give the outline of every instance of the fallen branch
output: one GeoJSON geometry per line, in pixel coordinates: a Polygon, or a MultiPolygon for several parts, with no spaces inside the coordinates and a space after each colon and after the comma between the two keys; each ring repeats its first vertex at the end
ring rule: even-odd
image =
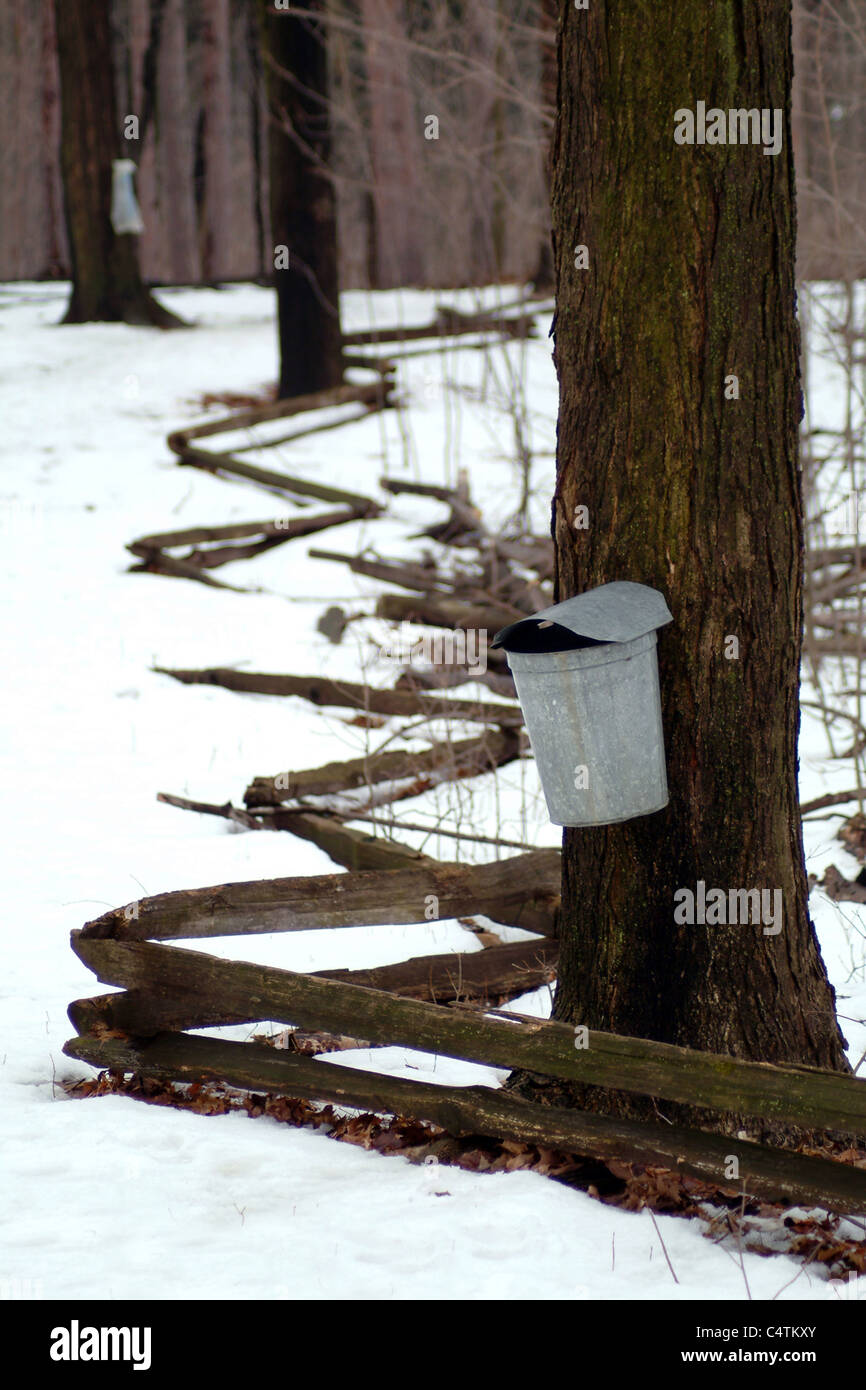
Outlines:
{"type": "Polygon", "coordinates": [[[241,462],[228,453],[211,453],[188,446],[183,451],[181,462],[182,466],[192,466],[214,474],[226,473],[259,484],[272,491],[277,490],[295,496],[319,498],[326,501],[346,504],[355,508],[363,515],[368,517],[380,515],[382,510],[379,504],[358,494],[313,483],[303,479],[241,462]]]}
{"type": "Polygon", "coordinates": [[[256,591],[217,580],[202,571],[201,567],[189,561],[158,551],[153,554],[152,558],[129,566],[129,572],[141,572],[156,573],[171,577],[179,577],[199,582],[207,586],[239,593],[250,593],[256,591]]]}
{"type": "Polygon", "coordinates": [[[446,521],[434,524],[422,531],[417,538],[428,537],[444,544],[479,544],[487,535],[483,525],[481,512],[471,499],[466,469],[460,469],[457,488],[449,488],[438,485],[418,483],[385,477],[380,480],[380,486],[394,495],[405,494],[430,497],[446,503],[449,508],[449,515],[446,521]]]}
{"type": "Polygon", "coordinates": [[[412,665],[407,666],[395,682],[395,689],[413,691],[419,690],[451,688],[469,683],[482,684],[498,696],[516,698],[516,689],[506,662],[491,660],[501,654],[487,649],[488,665],[498,669],[487,669],[481,672],[464,665],[440,665],[422,668],[412,665]]]}
{"type": "Polygon", "coordinates": [[[298,809],[270,809],[253,814],[233,806],[230,802],[220,805],[196,801],[164,793],[157,793],[157,800],[180,809],[217,816],[234,821],[250,830],[286,831],[314,843],[335,862],[353,871],[388,869],[419,864],[432,864],[436,861],[422,853],[388,838],[368,834],[352,829],[334,817],[298,809]]]}
{"type": "Polygon", "coordinates": [[[845,804],[854,801],[861,801],[866,795],[866,788],[855,788],[844,792],[826,794],[800,805],[800,814],[805,815],[818,810],[835,805],[845,804]]]}
{"type": "Polygon", "coordinates": [[[367,815],[359,813],[348,813],[345,819],[355,822],[368,822],[383,827],[398,829],[409,832],[418,832],[430,836],[443,836],[460,841],[517,849],[530,852],[537,848],[525,842],[519,842],[496,836],[485,836],[446,828],[441,825],[434,826],[400,820],[383,818],[378,815],[367,815]]]}

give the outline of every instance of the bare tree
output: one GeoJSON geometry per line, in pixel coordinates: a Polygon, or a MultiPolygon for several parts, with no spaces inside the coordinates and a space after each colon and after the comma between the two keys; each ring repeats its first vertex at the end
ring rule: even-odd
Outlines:
{"type": "Polygon", "coordinates": [[[204,189],[201,232],[202,265],[205,278],[213,282],[229,272],[232,256],[232,211],[233,195],[231,169],[231,30],[229,0],[210,0],[204,10],[203,37],[203,88],[202,93],[203,125],[204,189]]]}
{"type": "Polygon", "coordinates": [[[159,0],[161,11],[157,52],[155,56],[156,82],[155,124],[159,212],[165,256],[164,278],[171,283],[197,283],[201,276],[202,262],[199,254],[193,178],[194,158],[191,106],[188,94],[186,12],[185,0],[159,0]]]}
{"type": "MultiPolygon", "coordinates": [[[[554,146],[553,220],[557,263],[556,361],[561,392],[554,519],[559,599],[618,578],[644,581],[663,591],[676,621],[659,636],[670,799],[665,811],[621,824],[566,830],[557,1017],[608,1031],[769,1061],[848,1067],[814,928],[809,918],[797,784],[798,684],[802,621],[803,516],[797,434],[801,403],[794,283],[794,186],[789,117],[792,73],[789,8],[748,0],[719,6],[575,8],[561,0],[559,105],[554,146]],[[781,152],[769,158],[754,144],[679,145],[674,142],[674,112],[698,102],[781,113],[781,152]],[[711,888],[780,890],[783,909],[782,931],[675,916],[678,890],[697,891],[711,888]],[[589,507],[590,529],[575,529],[577,506],[589,507]]],[[[642,1103],[622,1096],[618,1108],[638,1111],[642,1103]]],[[[589,1093],[587,1105],[608,1104],[589,1093]]]]}
{"type": "Polygon", "coordinates": [[[417,218],[418,192],[417,148],[423,137],[414,107],[405,44],[406,32],[403,0],[360,0],[368,83],[371,159],[373,179],[372,200],[375,249],[371,257],[377,289],[422,283],[423,255],[417,218]]]}
{"type": "Polygon", "coordinates": [[[107,0],[54,0],[63,116],[61,157],[72,268],[72,293],[64,322],[75,323],[102,320],[149,324],[165,328],[179,326],[180,321],[152,297],[140,275],[134,236],[115,234],[110,216],[113,159],[124,154],[117,115],[107,0]]]}
{"type": "Polygon", "coordinates": [[[280,360],[279,397],[321,390],[342,381],[342,336],[340,327],[336,201],[328,166],[331,144],[325,33],[317,18],[326,0],[314,0],[303,15],[275,9],[264,0],[261,5],[269,115],[270,214],[277,299],[280,360]]]}

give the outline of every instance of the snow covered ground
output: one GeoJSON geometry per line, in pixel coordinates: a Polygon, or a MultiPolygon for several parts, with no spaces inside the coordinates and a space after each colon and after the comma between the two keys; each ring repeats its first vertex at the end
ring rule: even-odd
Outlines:
{"type": "MultiPolygon", "coordinates": [[[[58,1083],[93,1072],[63,1057],[69,1000],[101,990],[67,947],[70,928],[140,895],[234,880],[336,871],[317,848],[286,834],[249,833],[156,803],[157,791],[238,804],[251,777],[359,755],[372,735],[303,703],[179,685],[150,667],[233,665],[264,671],[383,677],[370,640],[387,634],[375,621],[352,625],[339,648],[316,631],[316,619],[330,602],[355,612],[382,587],[308,556],[304,539],[217,572],[219,579],[264,591],[235,594],[173,579],[126,573],[125,543],[148,532],[293,514],[293,509],[255,488],[176,467],[165,434],[202,416],[193,402],[204,391],[259,389],[276,374],[272,295],[252,287],[165,293],[165,301],[197,326],[170,334],[118,325],[61,327],[65,286],[0,286],[0,566],[2,570],[3,828],[6,891],[0,983],[0,1131],[4,1201],[0,1207],[0,1296],[79,1298],[746,1299],[737,1254],[709,1243],[698,1222],[657,1218],[679,1284],[672,1280],[652,1218],[612,1209],[532,1172],[484,1175],[387,1158],[261,1118],[207,1117],[141,1105],[122,1097],[70,1100],[58,1083]]],[[[535,450],[533,525],[546,530],[553,471],[556,393],[545,315],[537,341],[479,353],[462,347],[407,358],[398,377],[408,408],[268,452],[269,464],[375,496],[382,473],[451,483],[464,465],[488,524],[506,524],[521,494],[513,447],[520,379],[528,381],[525,427],[535,450]]],[[[456,922],[318,932],[207,943],[213,952],[302,969],[370,965],[474,944],[456,922]]],[[[463,825],[540,845],[559,843],[544,811],[533,767],[504,768],[493,787],[441,791],[438,808],[455,807],[463,825]]],[[[866,1048],[866,1011],[862,910],[820,902],[812,903],[855,1061],[866,1048]]],[[[442,514],[438,505],[399,496],[384,520],[341,528],[322,543],[351,554],[373,540],[386,553],[416,553],[410,534],[442,514]]],[[[791,1260],[744,1256],[753,1298],[837,1298],[816,1269],[798,1272],[791,1260]]],[[[458,1085],[497,1075],[486,1069],[392,1049],[340,1059],[458,1085]]],[[[432,294],[346,295],[345,327],[430,318],[432,294]]],[[[820,724],[805,719],[802,796],[850,783],[850,772],[824,761],[820,724]]],[[[857,867],[831,838],[837,821],[808,829],[809,869],[833,860],[850,878],[857,867]]],[[[431,838],[429,853],[452,858],[455,842],[431,838]]],[[[467,843],[459,853],[481,860],[490,852],[467,843]]],[[[545,1011],[545,991],[519,1007],[545,1011]]]]}

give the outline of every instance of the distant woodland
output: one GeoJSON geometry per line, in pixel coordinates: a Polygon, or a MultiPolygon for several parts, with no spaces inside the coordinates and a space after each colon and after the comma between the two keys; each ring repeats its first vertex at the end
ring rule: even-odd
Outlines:
{"type": "MultiPolygon", "coordinates": [[[[556,99],[556,0],[330,0],[291,6],[293,16],[310,15],[326,47],[326,82],[321,115],[329,130],[326,158],[310,147],[289,114],[268,96],[259,0],[109,0],[112,79],[116,94],[118,154],[133,158],[144,227],[140,242],[141,275],[150,284],[201,284],[273,277],[274,259],[267,151],[269,122],[277,122],[331,183],[336,206],[340,287],[451,286],[549,277],[547,155],[556,99]],[[138,139],[125,138],[128,116],[137,117],[138,139]]],[[[794,0],[794,131],[798,181],[799,279],[852,279],[866,275],[866,0],[794,0]]],[[[0,280],[66,278],[70,272],[61,165],[61,112],[57,30],[53,0],[0,0],[0,280]]],[[[304,74],[295,73],[296,91],[304,92],[304,74]]]]}

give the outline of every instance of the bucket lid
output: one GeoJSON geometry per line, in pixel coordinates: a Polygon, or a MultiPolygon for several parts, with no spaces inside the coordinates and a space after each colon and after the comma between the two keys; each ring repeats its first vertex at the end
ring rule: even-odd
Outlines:
{"type": "Polygon", "coordinates": [[[673,617],[662,594],[649,586],[628,581],[615,581],[580,594],[509,625],[497,632],[491,645],[517,651],[545,651],[561,649],[567,634],[595,642],[629,642],[672,621],[673,617]]]}

